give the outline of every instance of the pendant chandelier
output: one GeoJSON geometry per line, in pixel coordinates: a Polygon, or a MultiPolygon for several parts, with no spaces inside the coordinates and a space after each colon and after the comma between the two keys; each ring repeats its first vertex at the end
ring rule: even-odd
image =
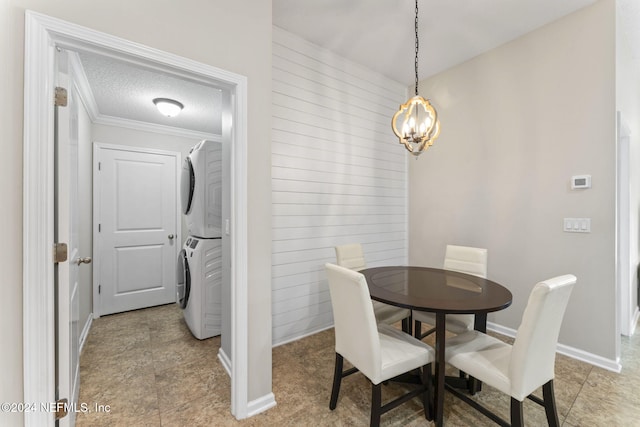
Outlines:
{"type": "Polygon", "coordinates": [[[399,110],[395,113],[392,119],[392,128],[394,133],[409,152],[416,157],[431,146],[440,133],[440,126],[436,111],[428,99],[421,98],[418,93],[418,57],[419,47],[418,24],[418,0],[416,0],[415,5],[415,96],[400,106],[399,110]]]}

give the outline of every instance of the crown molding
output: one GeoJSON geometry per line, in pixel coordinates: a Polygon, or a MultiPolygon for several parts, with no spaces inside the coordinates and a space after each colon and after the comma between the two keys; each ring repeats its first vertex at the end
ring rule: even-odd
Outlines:
{"type": "Polygon", "coordinates": [[[128,119],[100,114],[98,114],[96,118],[92,120],[94,124],[96,124],[126,128],[146,132],[150,132],[181,137],[197,139],[206,139],[221,142],[223,136],[215,134],[180,128],[128,119]]]}

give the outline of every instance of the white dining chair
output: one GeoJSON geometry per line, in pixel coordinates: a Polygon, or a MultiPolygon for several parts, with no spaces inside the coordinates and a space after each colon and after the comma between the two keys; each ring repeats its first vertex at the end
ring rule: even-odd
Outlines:
{"type": "MultiPolygon", "coordinates": [[[[506,394],[511,396],[511,426],[523,426],[523,400],[527,397],[544,407],[549,426],[559,426],[553,386],[556,346],[562,321],[571,292],[576,281],[576,277],[572,275],[563,275],[536,284],[530,295],[513,346],[498,339],[477,331],[469,331],[445,340],[445,360],[451,365],[506,394]],[[542,385],[543,400],[531,394],[542,385]]],[[[452,387],[446,387],[455,395],[502,426],[510,424],[489,410],[452,387]]]]}
{"type": "MultiPolygon", "coordinates": [[[[373,300],[374,311],[377,322],[392,325],[402,320],[402,330],[411,334],[411,310],[391,305],[373,300]]],[[[337,265],[345,267],[355,271],[359,271],[366,268],[366,264],[361,244],[357,243],[335,246],[336,257],[337,261],[337,265]]]]}
{"type": "Polygon", "coordinates": [[[432,419],[431,408],[431,364],[435,358],[435,351],[430,346],[391,326],[376,322],[366,280],[362,274],[344,267],[327,263],[325,267],[329,285],[334,318],[335,334],[335,350],[336,356],[333,383],[329,409],[334,410],[337,404],[342,378],[359,371],[369,379],[372,385],[372,396],[370,426],[379,426],[381,415],[414,397],[421,396],[426,419],[432,419]],[[406,394],[382,405],[381,383],[421,367],[421,384],[406,394]],[[343,359],[348,360],[354,367],[343,372],[343,359]]]}
{"type": "MultiPolygon", "coordinates": [[[[483,278],[487,278],[487,249],[463,246],[447,245],[443,269],[470,274],[483,278]]],[[[474,326],[474,315],[468,314],[450,314],[446,316],[446,330],[457,334],[472,330],[474,326]]],[[[435,326],[435,313],[420,311],[413,310],[412,317],[414,321],[414,337],[421,339],[434,332],[435,327],[422,334],[422,322],[435,326]]]]}

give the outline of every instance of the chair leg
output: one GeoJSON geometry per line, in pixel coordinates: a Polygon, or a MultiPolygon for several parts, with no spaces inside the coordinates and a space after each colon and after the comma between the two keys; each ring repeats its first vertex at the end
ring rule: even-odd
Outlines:
{"type": "Polygon", "coordinates": [[[382,412],[381,388],[381,384],[372,384],[372,395],[371,410],[370,427],[377,427],[380,425],[380,421],[382,412]]]}
{"type": "Polygon", "coordinates": [[[337,405],[337,401],[340,389],[342,376],[343,366],[343,358],[340,354],[336,353],[333,383],[329,409],[334,410],[337,405]]]}
{"type": "Polygon", "coordinates": [[[471,376],[469,376],[467,382],[468,380],[468,390],[469,394],[473,396],[474,395],[479,391],[479,381],[475,378],[471,376]]]}
{"type": "Polygon", "coordinates": [[[549,427],[556,427],[560,426],[557,409],[555,401],[554,391],[553,380],[551,380],[543,385],[543,394],[544,406],[547,419],[549,427]]]}
{"type": "Polygon", "coordinates": [[[433,389],[431,369],[431,363],[422,367],[422,381],[426,389],[422,395],[425,418],[430,421],[433,420],[433,389]]]}
{"type": "Polygon", "coordinates": [[[523,418],[523,402],[516,399],[512,397],[511,400],[511,427],[524,427],[523,418]]]}
{"type": "Polygon", "coordinates": [[[411,335],[411,316],[408,317],[403,319],[402,320],[402,331],[410,335],[411,335]]]}
{"type": "Polygon", "coordinates": [[[421,322],[417,320],[414,323],[414,337],[419,340],[421,339],[421,322]]]}

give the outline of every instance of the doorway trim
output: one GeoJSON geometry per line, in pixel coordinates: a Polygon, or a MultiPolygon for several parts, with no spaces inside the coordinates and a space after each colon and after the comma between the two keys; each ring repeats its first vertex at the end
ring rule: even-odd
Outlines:
{"type": "MultiPolygon", "coordinates": [[[[54,321],[53,214],[54,192],[53,132],[54,50],[56,46],[87,49],[135,58],[169,72],[217,85],[230,91],[232,100],[231,117],[233,125],[230,136],[231,150],[231,299],[231,412],[238,419],[249,417],[248,382],[248,314],[247,195],[247,82],[246,77],[110,35],[31,11],[25,11],[24,95],[23,250],[23,356],[24,402],[53,402],[55,398],[54,321]]],[[[54,414],[43,411],[24,413],[25,426],[54,426],[54,414]]]]}
{"type": "Polygon", "coordinates": [[[633,296],[636,276],[635,265],[632,261],[631,250],[631,227],[630,172],[631,165],[630,158],[631,131],[621,112],[617,110],[616,119],[616,143],[617,147],[616,184],[616,307],[617,350],[616,354],[619,358],[619,348],[620,334],[627,336],[633,335],[639,314],[636,300],[633,296]]]}

